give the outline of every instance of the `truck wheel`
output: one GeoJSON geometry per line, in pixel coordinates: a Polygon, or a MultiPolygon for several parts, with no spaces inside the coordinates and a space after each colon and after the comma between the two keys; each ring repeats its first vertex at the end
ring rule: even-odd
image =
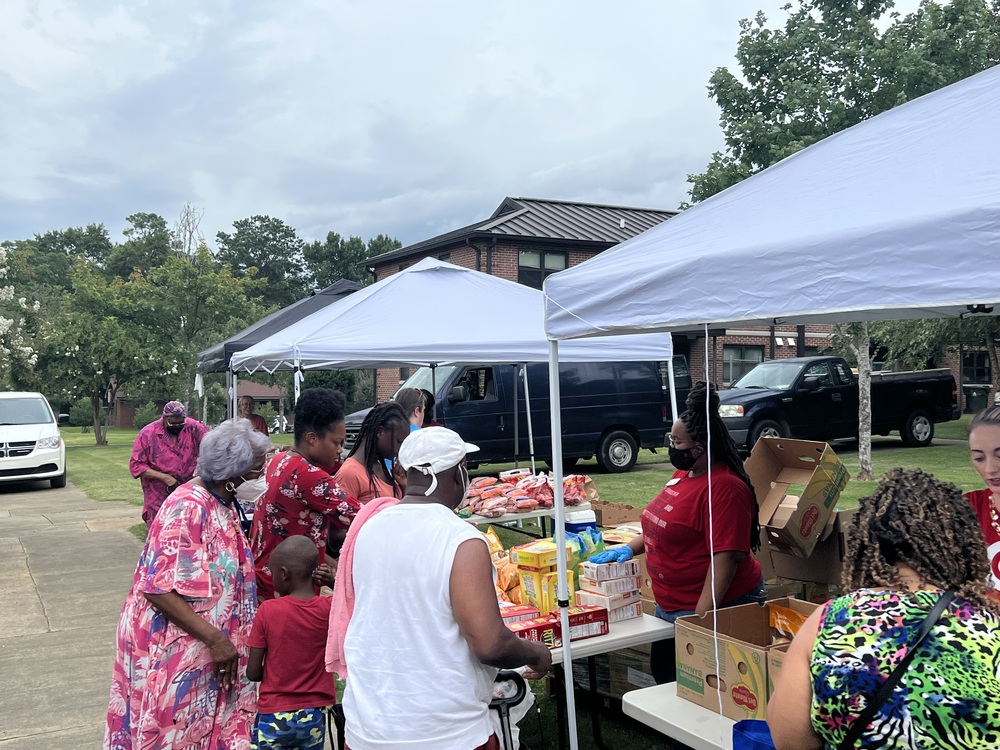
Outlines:
{"type": "Polygon", "coordinates": [[[66,487],[67,481],[67,476],[65,472],[61,475],[50,479],[50,484],[51,488],[62,488],[66,487]]]}
{"type": "Polygon", "coordinates": [[[927,411],[920,409],[916,409],[908,416],[904,425],[900,432],[904,444],[911,447],[925,447],[931,443],[934,433],[934,423],[927,411]]]}
{"type": "Polygon", "coordinates": [[[782,425],[778,422],[773,420],[766,419],[758,422],[754,425],[750,432],[750,436],[747,445],[747,449],[752,449],[759,438],[764,437],[777,438],[786,437],[785,431],[782,425]]]}
{"type": "Polygon", "coordinates": [[[624,473],[630,471],[637,461],[638,446],[634,438],[628,432],[621,430],[615,430],[608,433],[601,438],[596,454],[597,462],[601,469],[608,473],[624,473]]]}

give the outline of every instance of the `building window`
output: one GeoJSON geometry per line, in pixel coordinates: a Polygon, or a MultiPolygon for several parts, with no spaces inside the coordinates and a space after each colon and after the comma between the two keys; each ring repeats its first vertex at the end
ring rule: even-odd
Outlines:
{"type": "Polygon", "coordinates": [[[401,384],[408,380],[410,376],[410,367],[400,367],[399,370],[399,383],[401,384]]]}
{"type": "Polygon", "coordinates": [[[753,346],[723,345],[723,384],[728,386],[740,378],[763,361],[764,351],[764,346],[753,346]]]}
{"type": "Polygon", "coordinates": [[[991,370],[988,352],[963,352],[962,369],[962,382],[965,384],[987,384],[991,383],[991,370]]]}
{"type": "Polygon", "coordinates": [[[521,250],[519,254],[518,282],[537,289],[541,289],[544,279],[553,273],[563,270],[567,267],[567,253],[557,252],[526,251],[521,250]]]}

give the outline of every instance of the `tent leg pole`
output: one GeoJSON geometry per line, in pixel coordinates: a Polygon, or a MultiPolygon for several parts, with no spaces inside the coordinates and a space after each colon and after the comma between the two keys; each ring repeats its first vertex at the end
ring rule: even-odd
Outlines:
{"type": "MultiPolygon", "coordinates": [[[[566,541],[565,514],[563,488],[563,468],[561,436],[560,387],[559,376],[558,341],[549,341],[550,414],[551,421],[554,506],[555,546],[560,553],[556,555],[557,567],[557,596],[559,607],[562,633],[569,634],[569,592],[567,584],[567,559],[561,552],[565,549],[566,541]]],[[[563,642],[563,670],[565,677],[566,708],[568,721],[569,750],[579,750],[576,717],[575,696],[573,688],[572,643],[567,636],[563,642]]]]}

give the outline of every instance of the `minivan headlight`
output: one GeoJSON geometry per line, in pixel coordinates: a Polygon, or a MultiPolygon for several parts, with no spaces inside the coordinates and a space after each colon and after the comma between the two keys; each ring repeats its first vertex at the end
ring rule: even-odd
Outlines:
{"type": "Polygon", "coordinates": [[[56,449],[60,447],[60,437],[55,436],[53,437],[48,437],[40,439],[37,443],[37,448],[48,449],[56,449]]]}
{"type": "Polygon", "coordinates": [[[744,414],[744,408],[742,405],[730,404],[720,405],[719,410],[720,417],[742,417],[744,414]]]}

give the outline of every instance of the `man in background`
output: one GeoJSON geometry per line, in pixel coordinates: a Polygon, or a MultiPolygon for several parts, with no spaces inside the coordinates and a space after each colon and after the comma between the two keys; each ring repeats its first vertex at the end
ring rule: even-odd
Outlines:
{"type": "Polygon", "coordinates": [[[169,493],[178,486],[190,480],[195,474],[201,441],[208,429],[198,421],[187,417],[185,405],[178,401],[170,401],[164,406],[161,418],[145,426],[139,433],[134,443],[130,463],[130,471],[133,477],[140,479],[143,492],[143,507],[142,518],[148,527],[169,493]]]}

